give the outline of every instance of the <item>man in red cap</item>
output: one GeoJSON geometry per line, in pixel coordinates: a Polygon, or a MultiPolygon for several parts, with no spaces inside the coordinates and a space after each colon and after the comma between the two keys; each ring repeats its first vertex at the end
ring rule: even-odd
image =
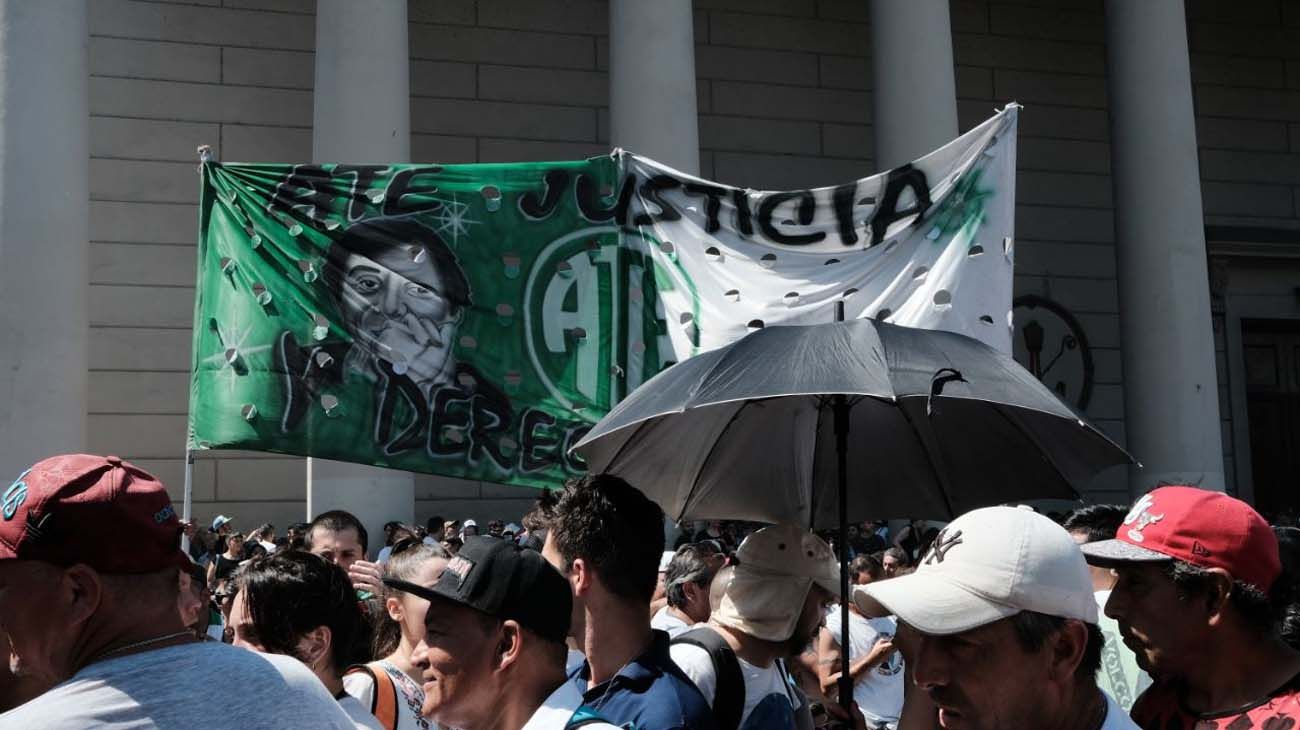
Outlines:
{"type": "Polygon", "coordinates": [[[1132,707],[1132,718],[1144,729],[1195,728],[1199,729],[1290,728],[1300,721],[1300,655],[1279,639],[1278,622],[1288,588],[1279,584],[1281,568],[1277,541],[1268,523],[1247,504],[1224,494],[1181,485],[1158,488],[1137,500],[1112,539],[1080,546],[1091,564],[1114,569],[1118,577],[1104,611],[1117,621],[1125,644],[1135,652],[1139,665],[1156,680],[1132,707]]]}
{"type": "Polygon", "coordinates": [[[215,642],[200,642],[178,611],[178,598],[189,589],[191,562],[179,547],[182,526],[163,487],[153,476],[116,457],[68,455],[46,459],[20,474],[0,495],[0,627],[10,643],[10,662],[19,678],[39,684],[40,695],[0,715],[0,726],[21,728],[184,727],[216,716],[229,726],[354,728],[352,723],[314,675],[297,661],[285,657],[263,656],[215,642]]]}

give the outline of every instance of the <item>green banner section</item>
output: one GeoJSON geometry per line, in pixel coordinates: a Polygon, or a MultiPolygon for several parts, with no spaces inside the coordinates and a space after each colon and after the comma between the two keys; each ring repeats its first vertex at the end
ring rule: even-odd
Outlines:
{"type": "Polygon", "coordinates": [[[627,392],[675,358],[665,331],[660,292],[691,301],[690,280],[670,259],[651,255],[660,244],[646,231],[622,229],[630,186],[621,184],[619,160],[605,157],[576,162],[492,165],[318,165],[204,164],[189,426],[192,449],[240,448],[319,457],[517,485],[553,486],[584,469],[565,451],[627,392]]]}

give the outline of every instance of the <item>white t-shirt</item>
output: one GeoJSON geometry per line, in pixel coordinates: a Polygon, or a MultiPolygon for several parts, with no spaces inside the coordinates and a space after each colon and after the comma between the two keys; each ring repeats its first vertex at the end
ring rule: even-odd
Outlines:
{"type": "MultiPolygon", "coordinates": [[[[795,694],[790,680],[777,663],[765,668],[753,665],[737,656],[744,682],[745,698],[739,730],[756,730],[773,727],[795,727],[794,714],[802,703],[795,694]]],[[[690,644],[675,644],[670,647],[670,656],[678,666],[695,684],[712,708],[716,692],[716,675],[712,659],[706,650],[690,644]]]]}
{"type": "MultiPolygon", "coordinates": [[[[546,698],[520,730],[562,730],[569,726],[575,713],[583,703],[583,696],[571,681],[566,680],[546,698]]],[[[617,726],[604,722],[592,722],[581,726],[585,730],[621,730],[617,726]]]]}
{"type": "Polygon", "coordinates": [[[650,624],[651,628],[667,632],[670,638],[674,638],[690,629],[691,625],[682,620],[672,613],[668,606],[663,606],[652,618],[650,624]]]}
{"type": "MultiPolygon", "coordinates": [[[[397,730],[437,730],[437,725],[421,716],[421,709],[424,699],[424,693],[422,687],[393,664],[381,659],[377,664],[388,675],[397,691],[397,730]]],[[[363,672],[355,672],[344,676],[343,680],[345,691],[360,702],[362,707],[367,708],[374,706],[375,683],[371,676],[363,672]]]]}
{"type": "MultiPolygon", "coordinates": [[[[853,696],[864,716],[871,723],[897,724],[903,707],[905,671],[900,653],[895,651],[887,659],[868,670],[855,683],[853,696]]],[[[850,611],[850,662],[857,661],[866,656],[879,639],[892,638],[896,632],[896,620],[891,617],[869,619],[850,611]]],[[[839,606],[827,613],[826,626],[838,645],[843,646],[839,606]]]]}
{"type": "Polygon", "coordinates": [[[384,546],[379,552],[375,561],[380,564],[387,564],[391,558],[392,548],[391,546],[384,546]]]}
{"type": "Polygon", "coordinates": [[[123,730],[187,730],[219,719],[221,726],[239,728],[270,727],[302,727],[355,730],[356,726],[315,675],[298,660],[285,656],[261,654],[214,641],[174,646],[97,662],[40,696],[0,716],[0,727],[28,730],[102,729],[123,730]]]}
{"type": "Polygon", "coordinates": [[[355,724],[356,730],[385,730],[379,722],[359,700],[348,693],[337,700],[339,704],[355,724]]]}

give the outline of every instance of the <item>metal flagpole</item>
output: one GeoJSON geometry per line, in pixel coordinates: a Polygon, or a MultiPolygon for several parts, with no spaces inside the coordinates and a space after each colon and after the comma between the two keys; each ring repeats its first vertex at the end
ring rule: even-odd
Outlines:
{"type": "MultiPolygon", "coordinates": [[[[187,524],[193,519],[192,510],[192,500],[194,456],[190,448],[188,428],[185,454],[182,517],[183,522],[187,524]]],[[[210,145],[203,144],[198,146],[196,151],[199,157],[198,173],[202,175],[204,163],[213,161],[212,149],[210,145]]],[[[181,543],[182,550],[188,554],[190,547],[190,538],[183,533],[181,543]]]]}
{"type": "MultiPolygon", "coordinates": [[[[188,524],[192,518],[192,484],[194,460],[193,453],[187,446],[185,456],[182,520],[188,524]]],[[[190,539],[188,535],[182,534],[181,549],[188,554],[190,547],[190,539]]]]}

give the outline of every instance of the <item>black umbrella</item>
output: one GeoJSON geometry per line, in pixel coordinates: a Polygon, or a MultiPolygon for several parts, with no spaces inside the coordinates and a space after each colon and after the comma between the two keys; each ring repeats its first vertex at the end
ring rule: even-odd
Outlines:
{"type": "MultiPolygon", "coordinates": [[[[765,327],[729,345],[683,361],[662,372],[630,394],[573,447],[593,472],[614,474],[637,486],[676,520],[718,518],[840,527],[841,555],[846,549],[848,520],[900,517],[951,518],[976,507],[1035,498],[1078,499],[1076,488],[1105,467],[1133,462],[1126,452],[1082,418],[1013,359],[966,335],[859,320],[818,325],[765,327]]],[[[846,705],[852,689],[848,674],[848,612],[843,613],[844,663],[841,696],[846,705]]],[[[841,586],[848,600],[847,561],[841,561],[841,586]]]]}

